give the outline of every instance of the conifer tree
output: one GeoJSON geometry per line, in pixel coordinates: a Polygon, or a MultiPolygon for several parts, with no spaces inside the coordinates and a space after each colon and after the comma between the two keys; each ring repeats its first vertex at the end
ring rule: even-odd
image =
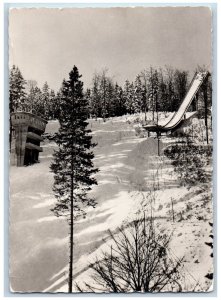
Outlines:
{"type": "Polygon", "coordinates": [[[99,88],[101,97],[101,115],[103,119],[104,123],[106,121],[106,117],[108,117],[108,109],[107,111],[108,103],[108,78],[106,74],[108,70],[106,69],[104,69],[101,74],[100,77],[100,84],[99,88]]]}
{"type": "Polygon", "coordinates": [[[125,114],[126,113],[125,100],[123,90],[116,82],[114,90],[114,102],[115,116],[121,116],[125,114]]]}
{"type": "Polygon", "coordinates": [[[172,67],[168,66],[166,66],[166,79],[167,93],[168,101],[167,99],[168,105],[168,111],[174,111],[175,94],[174,87],[174,69],[172,67]]]}
{"type": "Polygon", "coordinates": [[[9,84],[9,107],[10,113],[14,112],[18,110],[22,110],[24,107],[26,95],[25,90],[25,86],[26,82],[23,77],[19,69],[19,68],[14,65],[13,66],[10,71],[9,84]]]}
{"type": "Polygon", "coordinates": [[[98,117],[101,117],[101,98],[100,94],[99,85],[100,78],[99,74],[97,74],[95,73],[92,80],[92,85],[93,85],[91,93],[90,105],[92,117],[95,117],[96,121],[98,117]]]}
{"type": "Polygon", "coordinates": [[[33,112],[33,111],[35,107],[35,87],[31,86],[27,94],[27,106],[29,111],[32,112],[33,112]]]}
{"type": "Polygon", "coordinates": [[[144,69],[140,74],[140,76],[142,84],[143,89],[142,92],[142,111],[144,112],[145,116],[145,123],[147,120],[147,112],[149,108],[148,105],[148,86],[149,74],[148,70],[144,69]]]}
{"type": "Polygon", "coordinates": [[[156,109],[158,94],[158,71],[152,67],[150,67],[149,76],[149,81],[148,94],[149,92],[148,98],[149,102],[149,106],[152,111],[152,121],[156,120],[155,119],[155,114],[153,113],[157,110],[156,109]]]}
{"type": "Polygon", "coordinates": [[[114,95],[114,87],[110,79],[108,78],[107,88],[107,92],[106,97],[107,95],[106,109],[107,113],[107,117],[114,117],[116,114],[115,98],[114,95]]]}
{"type": "Polygon", "coordinates": [[[54,120],[55,119],[56,107],[56,99],[57,101],[55,93],[53,89],[51,89],[49,93],[49,96],[47,104],[47,110],[48,114],[47,118],[50,120],[54,120]]]}
{"type": "Polygon", "coordinates": [[[44,117],[47,119],[49,119],[50,111],[50,105],[49,100],[50,102],[50,96],[49,87],[47,82],[45,82],[42,89],[42,103],[44,110],[44,117]]]}
{"type": "Polygon", "coordinates": [[[138,75],[135,80],[134,86],[135,84],[134,103],[133,101],[134,111],[136,113],[140,113],[142,109],[143,92],[143,88],[141,80],[140,75],[138,75]]]}
{"type": "Polygon", "coordinates": [[[42,92],[41,90],[37,85],[34,89],[33,93],[34,95],[34,102],[33,107],[34,113],[38,115],[39,116],[45,117],[44,116],[44,106],[42,100],[42,92]]]}
{"type": "Polygon", "coordinates": [[[159,88],[158,105],[159,111],[166,111],[168,110],[167,93],[167,87],[165,82],[163,70],[161,68],[159,71],[159,88]]]}
{"type": "Polygon", "coordinates": [[[53,161],[51,165],[51,169],[54,174],[54,182],[53,189],[57,202],[52,210],[56,216],[67,216],[69,222],[70,228],[69,278],[68,283],[70,294],[72,291],[73,267],[73,253],[74,231],[74,220],[81,215],[85,216],[85,209],[88,205],[93,207],[97,204],[93,198],[88,197],[88,193],[91,189],[91,185],[98,183],[92,175],[98,171],[94,166],[92,160],[94,155],[91,150],[95,145],[91,140],[90,130],[87,129],[88,103],[87,99],[83,96],[83,83],[80,79],[81,77],[76,66],[72,70],[69,74],[69,81],[63,81],[61,93],[61,97],[59,121],[60,125],[59,131],[56,137],[56,142],[59,148],[54,152],[53,161]]]}
{"type": "Polygon", "coordinates": [[[174,110],[177,110],[182,102],[185,96],[187,91],[188,81],[188,72],[184,71],[176,70],[174,74],[174,88],[176,96],[176,102],[174,102],[173,107],[174,110]]]}
{"type": "Polygon", "coordinates": [[[13,65],[10,71],[9,82],[9,111],[10,115],[9,118],[10,126],[9,135],[10,151],[11,151],[12,131],[11,117],[11,113],[12,113],[19,110],[24,110],[25,108],[25,102],[26,98],[25,87],[26,82],[23,77],[19,68],[14,65],[13,65]]]}
{"type": "Polygon", "coordinates": [[[131,114],[134,113],[134,102],[133,104],[134,98],[134,86],[133,82],[131,83],[127,80],[126,80],[124,88],[124,97],[126,109],[127,113],[131,114]]]}
{"type": "Polygon", "coordinates": [[[87,101],[88,105],[88,118],[90,118],[91,114],[91,91],[88,87],[85,93],[85,97],[87,101]]]}

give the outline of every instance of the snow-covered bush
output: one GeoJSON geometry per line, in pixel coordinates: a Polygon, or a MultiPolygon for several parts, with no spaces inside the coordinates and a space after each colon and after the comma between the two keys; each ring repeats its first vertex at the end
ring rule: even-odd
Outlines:
{"type": "MultiPolygon", "coordinates": [[[[195,143],[202,143],[206,142],[206,128],[204,119],[193,118],[190,125],[184,128],[184,134],[189,137],[189,138],[194,140],[195,143]]],[[[211,122],[208,118],[208,134],[210,140],[212,137],[211,122]]]]}
{"type": "Polygon", "coordinates": [[[199,145],[188,143],[183,144],[176,144],[168,146],[164,151],[164,153],[168,158],[172,159],[172,164],[179,177],[180,181],[184,184],[191,185],[208,182],[210,179],[207,172],[206,168],[210,163],[212,156],[212,146],[208,145],[207,146],[203,145],[199,145]]]}
{"type": "Polygon", "coordinates": [[[134,128],[136,135],[136,136],[141,137],[145,137],[146,134],[145,131],[140,124],[139,125],[135,125],[134,128]]]}

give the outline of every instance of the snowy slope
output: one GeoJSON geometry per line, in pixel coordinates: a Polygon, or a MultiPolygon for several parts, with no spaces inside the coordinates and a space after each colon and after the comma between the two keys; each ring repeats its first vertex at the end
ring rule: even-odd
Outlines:
{"type": "MultiPolygon", "coordinates": [[[[171,245],[173,251],[187,254],[186,265],[191,274],[187,276],[187,285],[199,280],[202,289],[208,289],[209,284],[201,274],[207,273],[211,264],[209,257],[209,248],[204,244],[208,239],[210,228],[208,223],[212,218],[211,200],[202,192],[196,189],[190,190],[180,187],[176,181],[176,177],[168,161],[156,156],[157,150],[157,139],[136,138],[133,125],[128,123],[130,117],[122,117],[109,120],[104,123],[100,120],[90,122],[93,138],[98,144],[95,149],[95,156],[94,163],[101,171],[97,174],[98,184],[91,192],[99,204],[95,209],[88,209],[87,218],[76,221],[75,228],[74,263],[74,274],[76,282],[86,281],[89,276],[88,263],[92,262],[99,253],[107,247],[108,229],[114,230],[125,222],[131,220],[145,209],[148,215],[150,206],[147,190],[154,189],[159,185],[161,190],[155,192],[154,212],[158,227],[162,226],[174,231],[174,238],[171,245]],[[175,198],[174,205],[176,214],[174,223],[171,217],[171,197],[175,198]]],[[[52,192],[53,174],[49,172],[49,168],[55,146],[53,142],[45,141],[43,147],[44,151],[40,157],[41,163],[28,167],[11,167],[10,231],[11,249],[10,273],[12,290],[17,291],[24,291],[67,292],[68,258],[68,227],[65,219],[55,217],[50,210],[53,206],[55,200],[52,192]]],[[[58,123],[53,121],[48,124],[47,131],[54,133],[58,128],[58,123]]]]}

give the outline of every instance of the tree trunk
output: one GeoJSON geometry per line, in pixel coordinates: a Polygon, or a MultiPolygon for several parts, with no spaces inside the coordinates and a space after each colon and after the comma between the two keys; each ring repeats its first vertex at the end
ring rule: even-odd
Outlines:
{"type": "MultiPolygon", "coordinates": [[[[71,204],[70,221],[70,250],[69,267],[69,285],[68,283],[69,289],[69,293],[72,293],[72,289],[73,273],[73,232],[73,212],[73,173],[72,171],[71,180],[71,204]]],[[[72,165],[73,167],[73,162],[72,165]]]]}
{"type": "Polygon", "coordinates": [[[73,154],[74,146],[73,146],[75,136],[72,141],[72,146],[71,165],[71,190],[70,199],[71,203],[70,220],[70,246],[69,265],[69,273],[68,292],[71,293],[72,293],[73,272],[73,244],[74,236],[73,238],[74,233],[73,226],[74,228],[73,219],[73,213],[74,208],[73,204],[74,198],[74,173],[73,175],[74,169],[74,165],[73,167],[74,161],[74,152],[73,154]]]}

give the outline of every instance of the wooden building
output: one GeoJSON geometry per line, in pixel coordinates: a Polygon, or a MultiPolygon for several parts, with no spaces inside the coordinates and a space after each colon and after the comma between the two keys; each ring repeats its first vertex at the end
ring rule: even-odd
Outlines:
{"type": "Polygon", "coordinates": [[[14,149],[16,160],[16,165],[18,166],[29,165],[38,162],[39,152],[43,152],[42,147],[40,147],[40,143],[43,139],[41,135],[44,133],[47,121],[40,117],[28,112],[24,112],[15,112],[11,114],[11,121],[14,133],[14,149]]]}

